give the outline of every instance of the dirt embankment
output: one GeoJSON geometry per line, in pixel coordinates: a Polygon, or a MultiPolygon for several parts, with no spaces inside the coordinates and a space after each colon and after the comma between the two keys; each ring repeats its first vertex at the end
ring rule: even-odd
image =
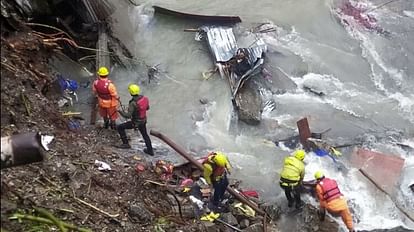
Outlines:
{"type": "Polygon", "coordinates": [[[57,102],[61,92],[56,86],[56,77],[48,65],[48,60],[52,54],[59,51],[59,43],[49,43],[38,33],[23,26],[17,31],[4,28],[2,21],[1,53],[1,136],[30,132],[40,132],[56,136],[44,161],[40,163],[6,169],[1,171],[1,223],[2,231],[51,231],[59,227],[52,217],[78,228],[86,228],[95,231],[153,231],[157,225],[167,230],[183,229],[188,231],[197,226],[181,220],[171,212],[171,204],[162,189],[144,183],[146,179],[157,180],[157,176],[151,170],[150,164],[145,162],[145,154],[133,154],[134,159],[126,159],[114,148],[108,145],[111,141],[119,139],[115,131],[103,131],[93,127],[84,126],[81,130],[72,131],[68,129],[68,120],[59,110],[57,102]],[[96,159],[111,164],[112,172],[100,172],[94,164],[96,159]],[[147,165],[147,170],[138,174],[134,167],[138,160],[147,165]],[[39,218],[46,218],[47,222],[38,222],[39,218]]]}

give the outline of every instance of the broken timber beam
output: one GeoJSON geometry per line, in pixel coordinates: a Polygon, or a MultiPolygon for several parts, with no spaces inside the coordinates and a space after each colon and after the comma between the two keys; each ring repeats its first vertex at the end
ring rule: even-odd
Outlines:
{"type": "MultiPolygon", "coordinates": [[[[110,64],[110,57],[107,51],[108,51],[108,36],[106,30],[106,25],[103,23],[99,25],[99,34],[98,41],[96,45],[97,50],[96,55],[96,69],[103,66],[108,68],[109,70],[110,64]]],[[[93,125],[95,124],[97,115],[97,111],[98,107],[97,108],[98,101],[97,97],[93,96],[93,102],[91,107],[90,124],[93,125]]]]}
{"type": "Polygon", "coordinates": [[[310,130],[307,118],[306,117],[298,121],[297,122],[297,126],[299,131],[300,141],[307,152],[310,148],[308,141],[308,138],[310,138],[312,134],[310,130]]]}
{"type": "MultiPolygon", "coordinates": [[[[201,163],[200,163],[184,150],[185,149],[175,143],[163,134],[157,131],[151,130],[150,129],[150,134],[160,139],[170,146],[172,148],[178,153],[202,171],[203,171],[204,168],[201,163]]],[[[263,215],[267,214],[255,204],[246,198],[230,187],[228,186],[226,190],[238,200],[243,203],[249,206],[253,209],[258,213],[262,215],[263,215]]]]}

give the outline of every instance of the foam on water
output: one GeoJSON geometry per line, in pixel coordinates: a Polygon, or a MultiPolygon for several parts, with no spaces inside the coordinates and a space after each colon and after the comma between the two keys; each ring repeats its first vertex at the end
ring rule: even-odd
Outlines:
{"type": "Polygon", "coordinates": [[[291,51],[295,54],[299,56],[306,62],[313,62],[318,63],[316,62],[322,63],[322,60],[317,57],[306,45],[308,42],[304,37],[303,39],[296,30],[294,26],[292,26],[290,31],[286,31],[286,30],[276,25],[272,24],[273,27],[276,28],[276,33],[270,33],[262,35],[262,37],[267,44],[274,45],[275,47],[279,47],[287,49],[291,51]]]}
{"type": "MultiPolygon", "coordinates": [[[[312,152],[307,155],[305,160],[306,164],[306,169],[305,180],[313,179],[313,174],[318,170],[322,170],[327,177],[335,179],[338,183],[339,187],[341,191],[347,199],[353,214],[356,229],[363,230],[377,229],[381,224],[381,228],[391,228],[404,225],[401,221],[401,216],[393,201],[387,196],[372,186],[372,184],[367,181],[360,181],[364,179],[357,169],[351,168],[348,172],[344,172],[328,157],[318,157],[312,152]]],[[[344,225],[340,219],[336,219],[340,225],[344,228],[344,225]]]]}
{"type": "MultiPolygon", "coordinates": [[[[388,90],[383,81],[391,79],[394,81],[396,86],[401,86],[404,78],[407,78],[407,74],[402,70],[392,67],[390,64],[386,63],[382,57],[383,54],[379,54],[377,46],[381,46],[374,43],[373,40],[377,35],[373,32],[369,32],[359,26],[357,22],[351,17],[344,16],[350,24],[350,26],[345,26],[350,35],[361,42],[360,46],[362,49],[362,56],[370,63],[371,73],[372,71],[371,78],[378,90],[384,92],[387,97],[396,101],[398,106],[398,110],[403,117],[414,123],[414,94],[410,93],[405,94],[391,90],[388,90]]],[[[387,11],[382,13],[388,17],[392,17],[391,12],[387,11]]],[[[380,13],[376,12],[377,15],[381,15],[380,13]]]]}
{"type": "MultiPolygon", "coordinates": [[[[407,75],[404,70],[400,70],[391,66],[385,62],[377,51],[376,45],[372,42],[369,32],[360,27],[356,21],[351,17],[344,16],[351,25],[346,28],[349,34],[361,42],[360,46],[362,49],[362,56],[369,62],[371,71],[371,79],[378,90],[386,96],[386,98],[372,91],[355,89],[357,86],[345,85],[336,78],[328,74],[321,74],[309,73],[303,77],[290,77],[300,88],[311,82],[315,83],[325,91],[329,91],[333,87],[337,92],[332,92],[331,98],[326,99],[325,103],[332,105],[336,109],[346,112],[356,117],[364,117],[363,109],[363,105],[356,104],[357,109],[351,104],[349,104],[349,97],[352,97],[357,102],[362,100],[370,102],[379,103],[379,99],[386,102],[390,99],[394,100],[397,104],[399,114],[414,124],[414,94],[409,92],[404,94],[395,90],[387,89],[384,83],[385,79],[391,78],[394,82],[396,86],[402,86],[402,81],[407,75]]],[[[277,30],[276,33],[269,33],[262,36],[265,41],[272,46],[279,47],[290,50],[295,54],[301,57],[305,62],[322,65],[324,64],[323,59],[316,54],[307,46],[311,42],[304,38],[292,26],[291,31],[287,31],[280,27],[274,26],[277,30]]],[[[288,97],[297,100],[305,101],[310,100],[318,102],[320,98],[305,94],[301,91],[297,91],[295,96],[290,93],[284,94],[284,98],[288,97]]],[[[336,51],[343,51],[334,47],[327,45],[322,46],[328,46],[336,51]]],[[[365,7],[369,8],[370,4],[368,1],[365,7]]],[[[316,43],[321,46],[321,43],[316,43]]]]}
{"type": "Polygon", "coordinates": [[[414,11],[409,11],[405,10],[403,12],[405,16],[406,14],[406,16],[414,19],[414,11]]]}
{"type": "Polygon", "coordinates": [[[205,138],[209,146],[215,146],[222,147],[226,144],[233,144],[233,138],[228,135],[228,129],[230,122],[230,117],[231,113],[223,114],[219,112],[227,112],[222,109],[217,111],[217,103],[213,101],[207,104],[203,116],[204,120],[195,122],[196,128],[193,133],[197,133],[205,138]]]}
{"type": "MultiPolygon", "coordinates": [[[[274,97],[279,101],[291,101],[303,103],[308,102],[326,104],[330,105],[335,109],[345,112],[355,117],[364,118],[370,117],[363,106],[368,104],[375,105],[379,105],[386,101],[384,97],[375,93],[371,93],[363,88],[352,83],[343,83],[338,79],[331,75],[325,75],[312,73],[308,73],[302,77],[289,77],[299,87],[293,92],[288,92],[274,97]],[[304,91],[304,87],[308,87],[313,88],[324,93],[324,97],[320,97],[308,92],[304,91]],[[352,100],[353,104],[349,104],[352,100]]],[[[267,117],[271,112],[266,112],[267,117]]]]}

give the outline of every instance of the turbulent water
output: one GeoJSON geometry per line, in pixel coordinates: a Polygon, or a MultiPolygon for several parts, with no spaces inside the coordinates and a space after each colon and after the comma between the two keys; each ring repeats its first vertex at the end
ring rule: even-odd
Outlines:
{"type": "MultiPolygon", "coordinates": [[[[309,153],[306,159],[307,166],[306,179],[312,179],[312,173],[318,169],[324,169],[327,175],[336,178],[353,209],[357,229],[372,229],[389,228],[400,225],[414,227],[397,208],[395,204],[414,214],[414,196],[407,186],[414,182],[414,1],[406,0],[396,1],[371,11],[371,15],[377,19],[376,25],[387,31],[386,35],[367,30],[351,17],[346,18],[349,25],[342,24],[336,10],[341,1],[316,1],[302,0],[220,1],[216,0],[146,1],[119,1],[111,24],[116,36],[120,38],[136,57],[138,66],[134,70],[113,69],[113,77],[124,102],[129,98],[125,90],[128,83],[137,82],[141,85],[143,93],[150,97],[149,127],[159,130],[190,150],[199,154],[212,149],[222,150],[228,154],[235,169],[233,176],[242,179],[245,186],[259,190],[263,198],[270,202],[285,200],[277,183],[282,158],[291,152],[287,147],[275,147],[269,140],[281,139],[297,134],[296,121],[306,116],[313,132],[333,128],[324,136],[338,143],[361,141],[370,149],[384,153],[398,155],[406,160],[396,196],[387,197],[376,189],[346,161],[352,150],[343,150],[342,162],[346,164],[348,171],[339,170],[328,158],[322,158],[309,153]],[[205,44],[194,40],[195,34],[182,30],[197,27],[196,23],[153,14],[152,4],[191,13],[215,15],[239,15],[243,22],[233,28],[239,40],[252,35],[252,29],[263,23],[277,30],[253,35],[261,38],[267,43],[266,69],[270,74],[264,82],[271,87],[260,89],[263,99],[274,103],[275,109],[265,107],[262,115],[263,119],[260,126],[248,126],[232,120],[233,111],[228,83],[216,75],[206,81],[200,74],[213,68],[213,61],[205,44]],[[162,72],[148,84],[147,68],[154,65],[162,72]],[[326,94],[321,97],[304,90],[305,85],[326,94]],[[199,99],[206,99],[208,104],[201,104],[199,99]],[[402,148],[399,143],[409,145],[402,148]],[[129,2],[136,2],[136,7],[129,2]]],[[[372,9],[387,1],[358,1],[365,9],[372,9]]],[[[162,143],[153,139],[157,148],[162,143]]]]}

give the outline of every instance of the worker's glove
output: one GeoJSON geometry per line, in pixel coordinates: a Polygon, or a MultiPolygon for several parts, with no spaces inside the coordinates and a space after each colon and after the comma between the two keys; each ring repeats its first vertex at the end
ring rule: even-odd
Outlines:
{"type": "Polygon", "coordinates": [[[324,221],[325,220],[325,216],[326,212],[325,209],[319,209],[318,212],[318,216],[320,220],[320,221],[324,221]]]}

